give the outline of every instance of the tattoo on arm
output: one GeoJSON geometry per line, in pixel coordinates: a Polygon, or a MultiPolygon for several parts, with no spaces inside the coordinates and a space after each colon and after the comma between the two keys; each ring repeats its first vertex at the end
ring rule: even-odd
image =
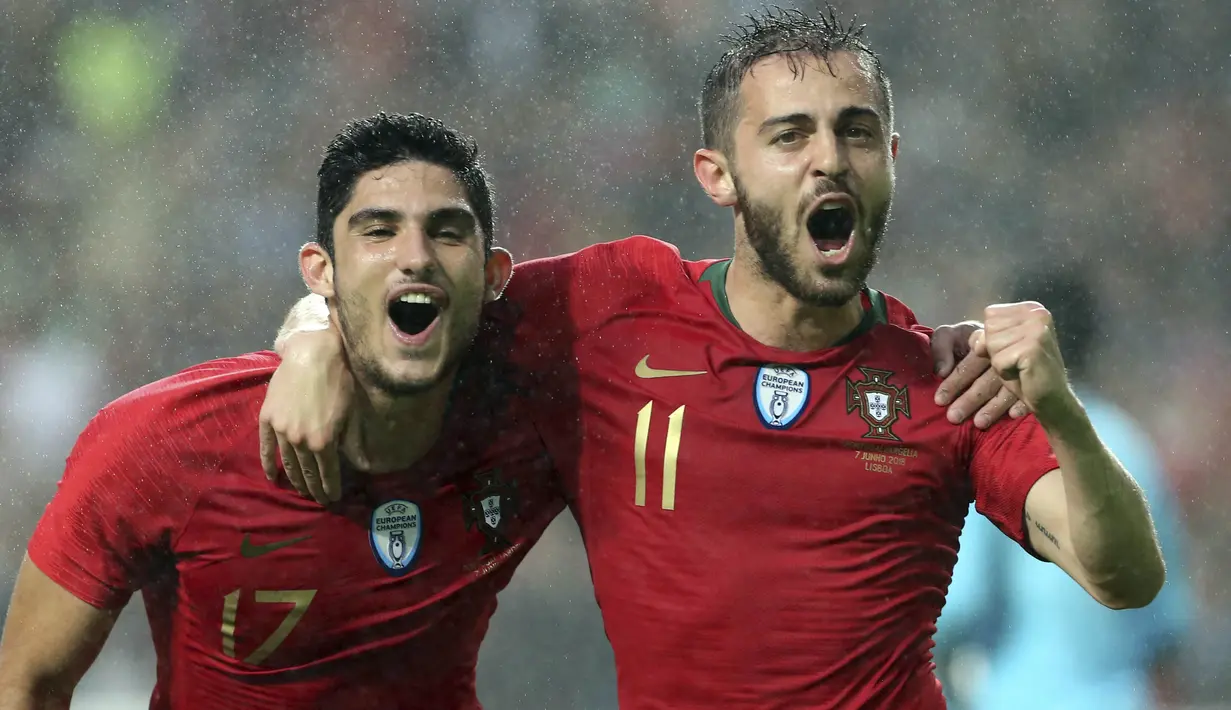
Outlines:
{"type": "Polygon", "coordinates": [[[1025,520],[1029,523],[1033,524],[1036,529],[1048,540],[1059,549],[1060,544],[1056,536],[1040,523],[1032,518],[1029,513],[1025,513],[1025,520]]]}

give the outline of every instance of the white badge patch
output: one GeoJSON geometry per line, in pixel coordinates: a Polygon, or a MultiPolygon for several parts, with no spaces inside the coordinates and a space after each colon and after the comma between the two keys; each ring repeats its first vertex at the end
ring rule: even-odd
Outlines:
{"type": "Polygon", "coordinates": [[[796,367],[780,365],[765,365],[758,370],[754,391],[754,395],[757,412],[763,424],[770,429],[786,429],[793,425],[806,406],[810,392],[810,379],[807,372],[796,367]]]}
{"type": "Polygon", "coordinates": [[[372,512],[369,538],[374,555],[390,574],[397,576],[405,575],[410,569],[419,549],[422,522],[419,505],[405,500],[393,500],[379,506],[372,512]]]}
{"type": "Polygon", "coordinates": [[[484,520],[491,530],[498,530],[501,517],[501,496],[497,495],[493,495],[482,498],[481,505],[484,515],[484,520]]]}

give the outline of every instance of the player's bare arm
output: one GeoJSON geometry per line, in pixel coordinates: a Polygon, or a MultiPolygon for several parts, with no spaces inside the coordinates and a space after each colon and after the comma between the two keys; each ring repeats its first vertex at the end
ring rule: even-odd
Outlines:
{"type": "Polygon", "coordinates": [[[120,611],[99,609],[77,598],[43,573],[27,557],[21,566],[0,645],[0,710],[67,710],[76,686],[101,649],[120,611]]]}
{"type": "MultiPolygon", "coordinates": [[[[322,503],[337,500],[340,495],[340,473],[336,447],[332,444],[342,435],[355,383],[347,366],[343,344],[337,330],[330,327],[329,309],[322,297],[310,293],[292,307],[275,341],[275,350],[284,360],[271,380],[268,394],[259,416],[262,465],[271,482],[277,478],[277,459],[280,454],[289,479],[299,492],[322,503]],[[297,346],[288,348],[287,343],[293,336],[297,346]]],[[[361,468],[367,467],[358,450],[352,463],[361,468]]]]}
{"type": "Polygon", "coordinates": [[[971,338],[974,352],[991,357],[992,366],[1039,420],[1060,465],[1037,482],[1026,497],[1025,518],[1031,544],[1037,552],[1065,570],[1099,602],[1111,608],[1137,608],[1149,604],[1161,589],[1165,576],[1164,563],[1147,504],[1139,485],[1102,443],[1068,381],[1050,313],[1036,302],[989,306],[985,314],[985,330],[971,338]]]}
{"type": "Polygon", "coordinates": [[[314,294],[309,294],[295,303],[290,310],[277,335],[274,345],[274,350],[280,355],[284,355],[284,346],[287,339],[292,335],[327,330],[330,323],[330,318],[328,306],[324,298],[314,294]]]}
{"type": "MultiPolygon", "coordinates": [[[[336,499],[341,487],[336,443],[344,429],[353,388],[340,339],[332,326],[325,299],[310,293],[293,306],[279,331],[274,347],[283,360],[272,380],[260,416],[262,464],[272,481],[277,475],[279,455],[291,484],[300,492],[324,504],[336,499]]],[[[949,406],[949,421],[958,424],[974,415],[976,425],[984,429],[1008,413],[1017,418],[1027,412],[1011,389],[1005,387],[987,357],[972,350],[969,343],[982,326],[973,320],[939,327],[933,332],[932,349],[938,374],[947,377],[938,389],[937,404],[949,406]]],[[[363,469],[363,460],[350,462],[363,469]]]]}

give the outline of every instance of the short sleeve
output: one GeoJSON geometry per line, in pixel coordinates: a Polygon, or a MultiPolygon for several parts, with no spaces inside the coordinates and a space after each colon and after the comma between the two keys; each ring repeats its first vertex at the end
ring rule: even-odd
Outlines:
{"type": "Polygon", "coordinates": [[[181,526],[196,498],[176,473],[174,456],[167,454],[166,437],[156,417],[144,416],[131,406],[110,407],[97,416],[77,440],[59,487],[37,526],[27,549],[34,564],[54,581],[85,602],[99,608],[116,608],[125,605],[133,592],[148,584],[163,564],[171,562],[170,549],[178,522],[181,526]]]}
{"type": "Polygon", "coordinates": [[[973,446],[969,467],[974,494],[976,510],[986,517],[1008,536],[1034,555],[1025,527],[1024,517],[1026,497],[1035,484],[1047,473],[1058,468],[1058,462],[1042,429],[1034,417],[1031,415],[1020,419],[1001,420],[985,431],[975,430],[973,446]]]}

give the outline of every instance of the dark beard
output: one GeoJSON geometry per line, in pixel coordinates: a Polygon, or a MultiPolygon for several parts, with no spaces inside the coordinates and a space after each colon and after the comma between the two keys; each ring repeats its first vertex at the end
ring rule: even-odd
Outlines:
{"type": "MultiPolygon", "coordinates": [[[[439,380],[409,382],[396,379],[382,367],[376,355],[365,338],[370,329],[370,311],[364,303],[341,295],[339,288],[336,303],[339,326],[346,345],[346,355],[353,374],[358,382],[394,398],[415,396],[430,390],[439,384],[439,380]]],[[[453,367],[445,367],[441,376],[449,375],[453,367]]]]}
{"type": "Polygon", "coordinates": [[[839,307],[846,304],[864,288],[877,259],[881,238],[886,230],[890,212],[890,202],[874,214],[866,232],[858,236],[864,241],[863,256],[855,255],[859,261],[849,261],[841,267],[822,269],[823,280],[816,279],[807,273],[811,269],[796,262],[790,247],[783,238],[783,216],[768,205],[751,200],[739,179],[734,179],[737,199],[737,208],[741,211],[748,240],[758,257],[762,273],[767,279],[780,285],[796,300],[815,307],[839,307]]]}

